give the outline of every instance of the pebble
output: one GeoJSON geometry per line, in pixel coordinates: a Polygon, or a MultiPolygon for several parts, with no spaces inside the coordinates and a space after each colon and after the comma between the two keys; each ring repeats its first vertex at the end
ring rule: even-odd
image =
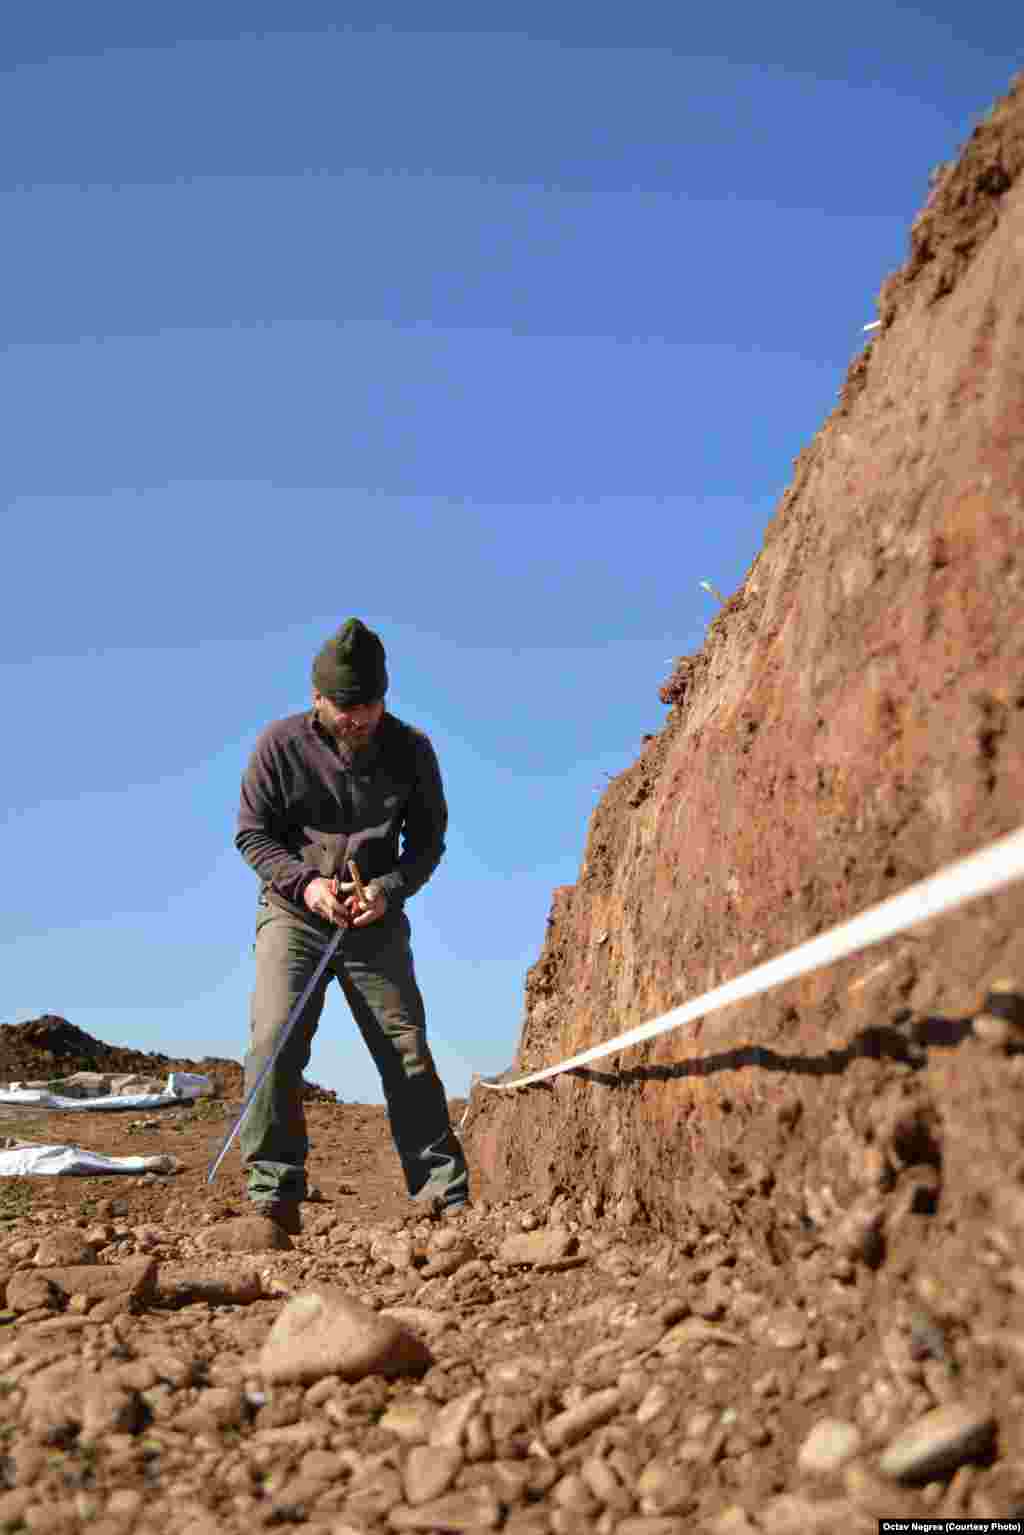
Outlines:
{"type": "Polygon", "coordinates": [[[646,1466],[637,1480],[635,1491],[643,1513],[651,1515],[667,1515],[685,1512],[693,1502],[692,1489],[685,1470],[681,1465],[655,1458],[646,1466]]]}
{"type": "Polygon", "coordinates": [[[464,1444],[468,1425],[478,1407],[483,1395],[482,1388],[475,1388],[469,1392],[449,1402],[439,1413],[431,1430],[429,1442],[434,1446],[448,1448],[459,1448],[464,1444]]]}
{"type": "Polygon", "coordinates": [[[593,1493],[584,1478],[577,1472],[570,1472],[555,1483],[551,1491],[552,1501],[561,1508],[573,1511],[583,1515],[590,1515],[596,1512],[598,1505],[593,1493]]]}
{"type": "Polygon", "coordinates": [[[795,1311],[778,1313],[768,1318],[758,1330],[760,1341],[769,1346],[784,1350],[793,1350],[802,1347],[807,1338],[807,1321],[802,1313],[795,1311]]]}
{"type": "Polygon", "coordinates": [[[505,1238],[498,1251],[498,1261],[513,1266],[550,1266],[574,1255],[578,1245],[577,1237],[564,1228],[554,1227],[525,1232],[511,1233],[505,1238]]]}
{"type": "Polygon", "coordinates": [[[157,1305],[175,1307],[200,1302],[210,1305],[248,1305],[260,1299],[263,1293],[260,1276],[254,1268],[233,1268],[230,1272],[219,1273],[197,1270],[176,1273],[173,1278],[161,1273],[156,1290],[157,1305]]]}
{"type": "Polygon", "coordinates": [[[698,1439],[709,1433],[715,1422],[715,1414],[709,1409],[699,1409],[688,1418],[686,1426],[686,1433],[688,1437],[698,1439]]]}
{"type": "Polygon", "coordinates": [[[673,1326],[658,1345],[657,1351],[662,1354],[669,1354],[680,1348],[697,1344],[710,1343],[719,1343],[734,1346],[740,1346],[746,1341],[741,1335],[711,1323],[699,1317],[690,1316],[673,1326]]]}
{"type": "Polygon", "coordinates": [[[372,1520],[385,1516],[390,1508],[401,1504],[404,1494],[401,1477],[396,1470],[377,1461],[365,1467],[349,1484],[345,1514],[363,1519],[372,1520]]]}
{"type": "Polygon", "coordinates": [[[996,1429],[995,1418],[986,1407],[967,1403],[948,1403],[930,1411],[896,1436],[881,1455],[879,1466],[885,1475],[901,1481],[928,1481],[951,1472],[966,1462],[973,1461],[986,1453],[993,1445],[996,1429]]]}
{"type": "Polygon", "coordinates": [[[581,1463],[580,1474],[588,1489],[599,1502],[620,1512],[628,1512],[633,1507],[633,1499],[609,1463],[599,1456],[591,1456],[581,1463]]]}
{"type": "Polygon", "coordinates": [[[608,1421],[617,1412],[622,1399],[619,1389],[612,1388],[597,1392],[553,1418],[544,1426],[544,1438],[548,1448],[554,1450],[561,1449],[583,1438],[595,1428],[608,1421]]]}
{"type": "Polygon", "coordinates": [[[823,1419],[817,1423],[804,1440],[798,1455],[798,1465],[801,1471],[813,1474],[826,1475],[838,1470],[858,1453],[861,1445],[861,1434],[854,1424],[836,1419],[823,1419]]]}
{"type": "Polygon", "coordinates": [[[225,1427],[237,1427],[242,1420],[244,1413],[244,1399],[240,1389],[213,1387],[200,1392],[196,1403],[179,1414],[176,1419],[176,1426],[194,1432],[199,1432],[211,1429],[215,1431],[225,1427]]]}
{"type": "Polygon", "coordinates": [[[661,1383],[655,1383],[647,1391],[636,1410],[635,1416],[638,1423],[642,1425],[651,1422],[677,1400],[677,1394],[661,1383]]]}
{"type": "Polygon", "coordinates": [[[57,1230],[44,1236],[37,1247],[33,1261],[38,1268],[92,1265],[97,1262],[95,1248],[79,1232],[72,1230],[57,1230]]]}
{"type": "Polygon", "coordinates": [[[424,1444],[428,1441],[438,1410],[430,1403],[415,1400],[393,1403],[379,1420],[379,1427],[392,1433],[405,1442],[412,1444],[424,1444]]]}
{"type": "Polygon", "coordinates": [[[374,1239],[370,1246],[370,1257],[376,1262],[390,1266],[398,1272],[412,1267],[415,1253],[414,1243],[410,1237],[390,1234],[385,1234],[374,1239]]]}
{"type": "Polygon", "coordinates": [[[428,1503],[414,1507],[405,1504],[391,1508],[388,1514],[388,1521],[393,1528],[401,1530],[450,1531],[458,1532],[493,1529],[498,1525],[500,1517],[500,1505],[490,1489],[481,1487],[452,1493],[428,1503]]]}
{"type": "Polygon", "coordinates": [[[392,1318],[384,1318],[340,1290],[325,1287],[304,1292],[287,1302],[269,1334],[259,1356],[259,1369],[264,1381],[311,1383],[330,1374],[351,1382],[369,1375],[397,1376],[422,1374],[434,1361],[425,1343],[392,1318]]]}
{"type": "Polygon", "coordinates": [[[1019,1036],[1012,1023],[1008,1019],[989,1013],[983,1012],[973,1017],[972,1030],[976,1038],[991,1049],[1003,1049],[1019,1036]]]}
{"type": "Polygon", "coordinates": [[[58,1298],[84,1295],[95,1301],[120,1296],[147,1300],[153,1296],[158,1272],[156,1261],[151,1258],[140,1258],[116,1264],[97,1264],[18,1271],[11,1277],[7,1287],[7,1304],[16,1311],[28,1311],[48,1301],[35,1301],[37,1282],[55,1292],[58,1298]]]}
{"type": "Polygon", "coordinates": [[[411,1505],[419,1505],[437,1498],[448,1490],[463,1464],[463,1455],[459,1448],[423,1445],[414,1446],[410,1451],[403,1468],[403,1485],[406,1501],[411,1505]]]}
{"type": "Polygon", "coordinates": [[[16,1272],[9,1278],[6,1288],[6,1300],[13,1313],[31,1313],[43,1308],[49,1310],[58,1310],[64,1294],[55,1286],[47,1275],[28,1270],[16,1272]]]}
{"type": "Polygon", "coordinates": [[[435,1248],[428,1262],[421,1270],[422,1278],[445,1277],[453,1274],[463,1266],[476,1258],[477,1250],[473,1242],[466,1238],[440,1249],[435,1248]]]}
{"type": "Polygon", "coordinates": [[[294,1245],[289,1235],[275,1222],[264,1216],[248,1215],[234,1218],[207,1228],[199,1237],[200,1246],[208,1250],[235,1253],[250,1254],[268,1251],[291,1251],[294,1245]]]}
{"type": "Polygon", "coordinates": [[[820,1502],[793,1495],[783,1495],[768,1502],[757,1514],[757,1527],[767,1535],[833,1535],[837,1532],[852,1529],[863,1530],[863,1525],[852,1522],[850,1504],[844,1499],[832,1499],[820,1502]]]}

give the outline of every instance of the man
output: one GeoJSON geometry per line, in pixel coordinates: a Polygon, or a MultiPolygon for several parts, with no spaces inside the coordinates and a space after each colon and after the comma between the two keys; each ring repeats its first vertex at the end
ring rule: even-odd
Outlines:
{"type": "Polygon", "coordinates": [[[299,1232],[308,1145],[300,1088],[331,975],[337,979],[380,1074],[393,1136],[410,1195],[452,1213],[468,1201],[468,1176],[460,1143],[450,1124],[447,1101],[427,1043],[424,1007],[414,972],[405,902],[427,882],[443,857],[447,810],[437,759],[428,737],[384,710],[388,679],[383,643],[359,619],[351,618],[327,641],[312,664],[313,709],[270,724],[257,741],[243,780],[235,844],[262,881],[256,920],[256,977],[244,1090],[249,1091],[338,925],[347,932],[258,1094],[240,1135],[251,1200],[290,1233],[299,1232]],[[365,885],[365,904],[345,870],[353,859],[365,885]]]}

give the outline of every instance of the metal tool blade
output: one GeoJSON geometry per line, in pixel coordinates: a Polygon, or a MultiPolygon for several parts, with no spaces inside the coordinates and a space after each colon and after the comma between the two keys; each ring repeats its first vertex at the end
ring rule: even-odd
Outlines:
{"type": "Polygon", "coordinates": [[[326,968],[338,949],[346,929],[341,926],[328,945],[314,972],[294,1006],[270,1054],[245,1098],[239,1115],[208,1167],[206,1184],[212,1184],[219,1167],[231,1145],[238,1134],[268,1073],[282,1051],[305,1005],[326,968]]]}

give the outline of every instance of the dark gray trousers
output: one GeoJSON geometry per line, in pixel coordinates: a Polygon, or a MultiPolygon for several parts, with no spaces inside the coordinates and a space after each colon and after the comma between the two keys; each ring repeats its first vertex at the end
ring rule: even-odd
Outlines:
{"type": "MultiPolygon", "coordinates": [[[[446,1096],[427,1043],[424,1005],[415,977],[407,917],[403,914],[347,932],[259,1092],[239,1137],[253,1200],[305,1198],[308,1140],[300,1086],[331,978],[336,978],[380,1074],[394,1141],[411,1197],[425,1199],[440,1196],[447,1205],[456,1205],[468,1198],[468,1176],[461,1145],[450,1124],[446,1096]]],[[[259,904],[256,928],[256,980],[252,998],[250,1047],[245,1061],[245,1092],[250,1089],[332,936],[269,903],[259,904]]]]}

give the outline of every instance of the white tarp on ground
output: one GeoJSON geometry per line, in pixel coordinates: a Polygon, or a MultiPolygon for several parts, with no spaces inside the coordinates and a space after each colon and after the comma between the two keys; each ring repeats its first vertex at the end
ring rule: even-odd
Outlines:
{"type": "Polygon", "coordinates": [[[67,1097],[46,1089],[36,1088],[0,1088],[0,1104],[63,1111],[91,1111],[145,1109],[158,1108],[193,1100],[213,1093],[213,1084],[208,1077],[193,1073],[171,1072],[162,1093],[112,1094],[84,1098],[78,1097],[67,1097]]]}
{"type": "Polygon", "coordinates": [[[0,1177],[39,1175],[71,1175],[140,1174],[150,1172],[168,1174],[174,1173],[179,1165],[174,1157],[166,1155],[111,1157],[72,1145],[45,1145],[33,1144],[0,1151],[0,1177]]]}

